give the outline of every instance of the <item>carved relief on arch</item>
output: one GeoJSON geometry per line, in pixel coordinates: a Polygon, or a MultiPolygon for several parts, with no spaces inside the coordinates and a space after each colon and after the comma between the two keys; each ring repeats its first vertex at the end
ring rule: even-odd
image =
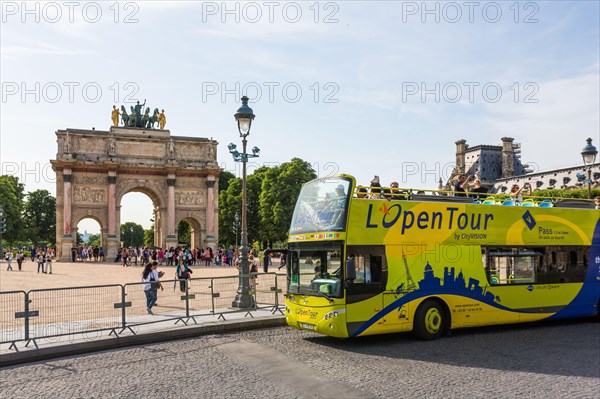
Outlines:
{"type": "Polygon", "coordinates": [[[73,188],[73,203],[97,203],[102,205],[106,204],[106,200],[107,196],[105,188],[92,187],[75,185],[73,188]]]}
{"type": "Polygon", "coordinates": [[[184,191],[175,191],[175,205],[192,206],[205,206],[205,201],[204,196],[202,193],[195,191],[184,191]]]}

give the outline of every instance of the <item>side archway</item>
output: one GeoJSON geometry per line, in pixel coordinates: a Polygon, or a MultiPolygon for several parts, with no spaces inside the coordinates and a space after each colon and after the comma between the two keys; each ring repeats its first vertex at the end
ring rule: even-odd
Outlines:
{"type": "Polygon", "coordinates": [[[186,222],[190,227],[190,244],[191,248],[201,248],[205,233],[202,225],[200,221],[193,217],[188,216],[186,217],[180,218],[177,222],[178,227],[181,222],[186,222]]]}

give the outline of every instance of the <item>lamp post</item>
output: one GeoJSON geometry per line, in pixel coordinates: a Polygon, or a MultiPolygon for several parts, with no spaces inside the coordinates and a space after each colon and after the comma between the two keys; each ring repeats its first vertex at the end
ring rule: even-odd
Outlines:
{"type": "Polygon", "coordinates": [[[236,212],[234,218],[234,224],[235,242],[235,248],[237,251],[238,247],[238,239],[239,221],[239,216],[238,212],[236,212]]]}
{"type": "Polygon", "coordinates": [[[587,141],[587,145],[583,149],[581,153],[584,163],[584,165],[588,167],[588,181],[587,179],[588,187],[588,198],[591,199],[592,197],[592,192],[591,185],[592,181],[591,177],[592,173],[592,166],[595,162],[596,157],[598,153],[596,147],[592,145],[592,139],[588,137],[587,141]]]}
{"type": "Polygon", "coordinates": [[[130,228],[130,247],[134,246],[133,245],[133,230],[134,230],[132,226],[130,228]]]}
{"type": "Polygon", "coordinates": [[[231,142],[228,146],[229,152],[232,154],[234,161],[242,163],[242,203],[241,226],[241,245],[240,249],[241,255],[241,267],[240,272],[239,285],[236,296],[231,307],[242,308],[250,308],[254,307],[254,299],[250,292],[248,255],[249,249],[248,245],[247,228],[246,189],[246,166],[248,159],[258,157],[260,151],[258,147],[254,147],[251,154],[246,153],[247,145],[247,136],[249,135],[252,122],[255,117],[253,111],[248,105],[248,97],[244,96],[241,98],[242,104],[234,116],[237,122],[239,134],[242,139],[243,149],[242,153],[236,150],[236,145],[231,142]]]}

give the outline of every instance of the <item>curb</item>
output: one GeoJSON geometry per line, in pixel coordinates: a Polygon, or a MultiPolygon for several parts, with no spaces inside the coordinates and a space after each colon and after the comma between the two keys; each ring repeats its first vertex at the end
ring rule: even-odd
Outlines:
{"type": "Polygon", "coordinates": [[[286,325],[285,316],[276,317],[258,318],[247,320],[235,320],[210,323],[205,323],[201,325],[188,326],[175,329],[144,333],[133,335],[105,338],[92,341],[78,342],[4,354],[0,355],[0,369],[6,367],[32,362],[107,350],[111,350],[133,346],[174,340],[192,338],[204,335],[220,334],[255,329],[272,328],[286,325]]]}

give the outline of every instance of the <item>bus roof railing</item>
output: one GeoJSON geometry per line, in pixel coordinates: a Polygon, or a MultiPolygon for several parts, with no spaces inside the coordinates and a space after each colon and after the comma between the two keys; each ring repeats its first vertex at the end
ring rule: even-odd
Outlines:
{"type": "Polygon", "coordinates": [[[356,186],[353,197],[357,199],[406,200],[424,202],[472,203],[488,205],[512,205],[536,207],[552,207],[586,209],[597,209],[594,200],[588,199],[561,197],[535,196],[529,196],[523,195],[520,199],[512,198],[509,194],[495,193],[456,192],[445,190],[416,189],[408,188],[401,188],[362,186],[356,186]]]}

